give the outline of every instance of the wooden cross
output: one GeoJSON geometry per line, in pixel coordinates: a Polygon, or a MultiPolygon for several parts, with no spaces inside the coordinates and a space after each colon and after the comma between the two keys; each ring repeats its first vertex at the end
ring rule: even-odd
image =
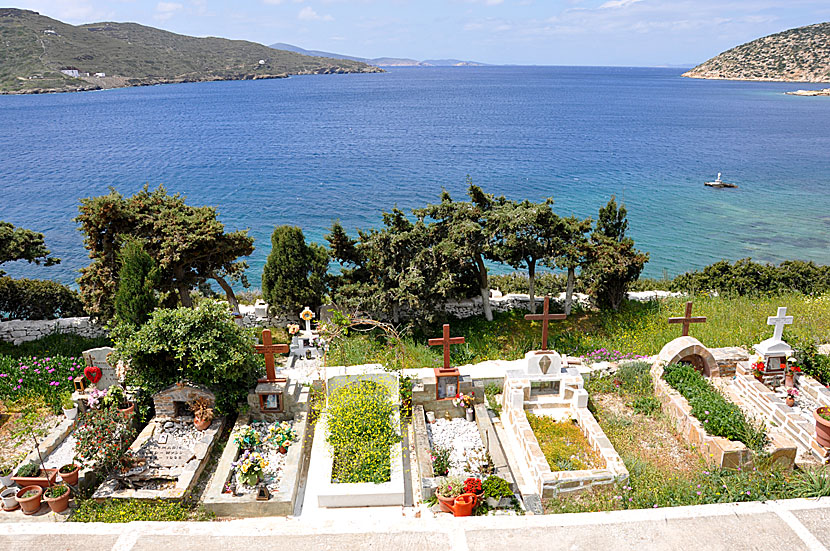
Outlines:
{"type": "Polygon", "coordinates": [[[548,352],[548,339],[549,321],[554,320],[564,320],[567,316],[564,314],[550,314],[550,297],[545,295],[544,299],[543,314],[529,314],[525,315],[525,319],[531,321],[542,321],[542,350],[539,352],[548,352]]]}
{"type": "Polygon", "coordinates": [[[685,313],[685,317],[672,317],[667,320],[671,324],[683,323],[683,327],[682,336],[688,336],[691,323],[705,323],[708,319],[705,317],[691,317],[693,302],[689,300],[686,304],[685,313]]]}
{"type": "Polygon", "coordinates": [[[450,324],[443,324],[443,334],[442,338],[433,338],[428,340],[428,344],[431,346],[443,345],[443,358],[444,360],[442,370],[447,371],[451,371],[450,362],[450,345],[455,344],[461,344],[465,343],[465,337],[450,337],[450,324]]]}
{"type": "Polygon", "coordinates": [[[289,352],[289,346],[284,344],[273,344],[272,337],[270,329],[264,329],[262,332],[262,338],[263,344],[259,344],[255,345],[256,352],[264,355],[266,366],[266,381],[273,382],[278,380],[276,376],[274,354],[281,354],[289,352]]]}
{"type": "Polygon", "coordinates": [[[774,332],[773,339],[777,341],[781,340],[783,336],[784,325],[788,325],[793,323],[794,317],[786,315],[787,307],[778,307],[777,316],[772,316],[768,317],[767,324],[775,327],[774,332]]]}

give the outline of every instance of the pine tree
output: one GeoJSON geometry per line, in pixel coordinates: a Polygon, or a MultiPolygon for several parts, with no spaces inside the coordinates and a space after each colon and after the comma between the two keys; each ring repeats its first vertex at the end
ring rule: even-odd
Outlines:
{"type": "Polygon", "coordinates": [[[118,286],[114,299],[115,314],[118,322],[136,329],[140,327],[148,320],[151,313],[158,304],[156,294],[156,290],[159,283],[159,271],[153,258],[147,253],[141,240],[135,239],[128,239],[122,246],[119,257],[121,263],[118,286]]]}
{"type": "Polygon", "coordinates": [[[329,257],[325,248],[317,244],[306,244],[302,229],[292,226],[280,226],[275,228],[271,238],[272,248],[265,265],[262,278],[263,296],[275,312],[298,313],[305,305],[315,310],[322,304],[326,288],[326,275],[329,257]]]}

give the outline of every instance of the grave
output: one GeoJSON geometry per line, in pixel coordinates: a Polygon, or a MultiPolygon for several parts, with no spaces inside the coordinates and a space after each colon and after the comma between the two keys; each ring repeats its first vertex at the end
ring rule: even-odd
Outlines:
{"type": "Polygon", "coordinates": [[[141,432],[129,448],[137,459],[128,472],[112,472],[92,497],[98,501],[109,499],[180,499],[195,485],[205,465],[218,434],[222,429],[224,418],[215,418],[207,429],[200,431],[195,428],[192,414],[188,405],[197,399],[205,399],[213,406],[215,399],[213,393],[203,387],[182,382],[173,385],[153,396],[156,415],[141,432]]]}
{"type": "Polygon", "coordinates": [[[547,346],[547,323],[551,320],[565,318],[561,315],[549,315],[548,300],[546,296],[543,314],[526,316],[530,320],[541,320],[543,324],[542,350],[531,351],[526,355],[527,367],[525,371],[508,371],[505,376],[502,394],[502,410],[501,419],[505,429],[515,444],[514,452],[531,473],[534,492],[541,498],[550,498],[565,493],[579,492],[595,487],[625,482],[629,478],[626,467],[588,408],[588,394],[584,387],[584,380],[575,366],[547,346]],[[550,417],[557,421],[571,420],[576,423],[593,449],[601,459],[602,464],[597,468],[567,471],[552,471],[528,420],[528,412],[540,417],[550,417]],[[536,358],[547,358],[551,363],[543,362],[536,358]]]}
{"type": "Polygon", "coordinates": [[[318,331],[312,330],[311,325],[311,321],[315,316],[313,312],[307,307],[299,314],[306,327],[293,336],[289,349],[290,356],[289,361],[289,366],[294,367],[298,361],[311,360],[319,360],[323,355],[322,353],[323,345],[318,331]]]}
{"type": "Polygon", "coordinates": [[[757,358],[753,357],[752,360],[763,361],[765,367],[763,377],[764,384],[772,386],[779,386],[783,381],[788,359],[793,353],[791,346],[782,340],[784,325],[792,324],[794,317],[786,315],[787,307],[778,307],[777,316],[770,316],[767,321],[768,325],[774,326],[774,333],[772,337],[754,346],[757,358]]]}
{"type": "Polygon", "coordinates": [[[85,410],[90,393],[93,389],[108,390],[111,386],[121,384],[125,375],[123,365],[112,365],[109,360],[110,356],[116,349],[109,347],[101,347],[87,350],[82,353],[85,364],[84,375],[74,378],[75,391],[72,395],[72,399],[78,406],[81,412],[85,410]]]}
{"type": "MultiPolygon", "coordinates": [[[[332,481],[332,475],[334,458],[332,450],[326,439],[327,433],[327,414],[323,413],[316,423],[309,467],[305,502],[306,506],[325,508],[387,506],[403,506],[405,497],[403,454],[401,444],[390,446],[390,457],[391,471],[389,481],[381,483],[337,483],[332,481]]],[[[399,404],[399,381],[397,373],[388,371],[378,364],[328,367],[326,385],[327,397],[342,387],[358,381],[370,380],[388,388],[392,404],[399,404]]],[[[392,418],[396,431],[400,431],[400,416],[397,409],[392,418]]]]}
{"type": "Polygon", "coordinates": [[[306,446],[309,408],[310,404],[308,388],[276,370],[275,354],[289,353],[288,345],[273,344],[270,330],[266,329],[262,331],[262,345],[255,345],[256,351],[264,356],[266,367],[266,375],[248,395],[249,412],[239,416],[214,473],[204,493],[203,502],[206,509],[221,517],[246,517],[285,516],[293,514],[300,481],[300,467],[307,452],[306,446]],[[234,464],[243,452],[234,441],[235,436],[248,427],[267,432],[267,426],[279,426],[279,422],[288,422],[298,438],[288,448],[286,454],[280,454],[271,443],[255,448],[269,458],[268,475],[272,481],[262,497],[247,488],[236,488],[234,464]]]}
{"type": "MultiPolygon", "coordinates": [[[[705,323],[706,317],[691,317],[692,303],[687,301],[685,316],[681,318],[670,318],[668,323],[683,323],[683,335],[666,344],[661,350],[651,368],[655,394],[661,404],[661,409],[672,422],[681,437],[696,448],[708,463],[724,468],[734,468],[751,466],[756,455],[741,442],[710,435],[699,420],[692,415],[690,403],[662,378],[666,366],[681,363],[690,364],[715,386],[723,391],[728,399],[737,405],[752,418],[754,413],[742,393],[730,392],[729,388],[733,381],[732,376],[737,372],[736,379],[741,376],[742,359],[746,354],[740,349],[722,349],[711,351],[695,338],[688,335],[690,323],[705,323]]],[[[792,467],[796,454],[796,446],[786,435],[776,430],[768,430],[771,442],[767,449],[773,460],[783,467],[792,467]]]]}

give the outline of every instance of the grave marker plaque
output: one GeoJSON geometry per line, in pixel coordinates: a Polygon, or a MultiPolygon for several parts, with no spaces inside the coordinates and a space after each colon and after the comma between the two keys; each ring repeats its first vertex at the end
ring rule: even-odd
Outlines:
{"type": "Polygon", "coordinates": [[[101,377],[95,386],[100,390],[104,390],[119,383],[118,377],[114,366],[110,365],[107,358],[116,349],[109,347],[103,347],[87,350],[82,353],[86,366],[91,367],[98,367],[101,371],[101,377]]]}

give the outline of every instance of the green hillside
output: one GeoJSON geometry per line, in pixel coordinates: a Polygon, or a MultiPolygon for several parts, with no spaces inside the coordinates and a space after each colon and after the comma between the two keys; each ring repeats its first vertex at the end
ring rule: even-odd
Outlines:
{"type": "Polygon", "coordinates": [[[185,36],[133,23],[118,23],[108,22],[74,26],[40,15],[36,12],[11,8],[0,8],[0,93],[24,93],[70,91],[176,82],[276,78],[299,74],[378,72],[378,68],[357,61],[307,56],[292,52],[277,50],[256,43],[218,38],[198,38],[185,36]],[[62,74],[60,69],[75,69],[92,76],[75,78],[62,74]],[[95,73],[105,73],[105,77],[94,77],[95,73]]]}
{"type": "Polygon", "coordinates": [[[821,23],[792,29],[757,39],[722,53],[687,72],[683,76],[694,78],[808,82],[830,82],[830,23],[821,23]]]}

